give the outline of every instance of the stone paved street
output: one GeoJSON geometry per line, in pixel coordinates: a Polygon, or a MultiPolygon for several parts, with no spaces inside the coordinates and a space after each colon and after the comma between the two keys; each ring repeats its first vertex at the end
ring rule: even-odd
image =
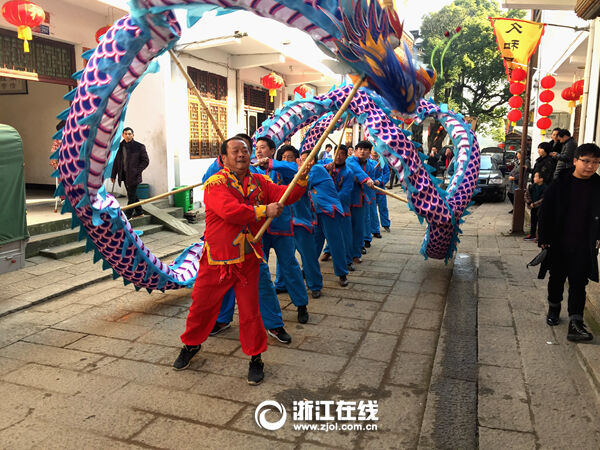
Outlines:
{"type": "MultiPolygon", "coordinates": [[[[286,295],[279,295],[287,328],[294,340],[288,347],[269,337],[269,350],[264,354],[265,382],[255,388],[246,383],[248,359],[239,349],[237,315],[231,328],[217,337],[210,337],[187,371],[175,372],[170,367],[176,357],[190,299],[190,290],[146,294],[116,280],[104,280],[62,294],[55,286],[68,287],[97,268],[82,256],[78,267],[52,267],[46,262],[30,263],[27,269],[0,277],[2,289],[12,285],[13,293],[0,295],[0,305],[26,293],[40,301],[39,289],[52,289],[53,298],[28,308],[20,296],[20,310],[0,317],[0,447],[5,448],[234,448],[255,449],[370,448],[471,448],[494,449],[567,448],[596,449],[600,440],[600,415],[593,366],[598,360],[598,338],[580,349],[566,341],[566,321],[553,329],[545,325],[545,281],[536,279],[537,272],[524,266],[538,252],[535,244],[502,234],[511,228],[507,204],[485,204],[474,208],[464,225],[458,256],[454,263],[424,259],[418,253],[425,229],[404,205],[392,201],[392,232],[377,240],[349,278],[350,287],[340,289],[330,262],[321,264],[326,282],[322,298],[309,301],[310,323],[298,324],[295,309],[286,295]],[[379,401],[377,431],[302,431],[293,429],[292,402],[303,400],[379,401]],[[287,422],[277,431],[258,428],[254,416],[257,405],[267,399],[282,403],[287,411],[287,422]],[[66,275],[43,278],[45,273],[62,273],[66,275]]],[[[172,246],[179,244],[155,238],[153,245],[172,246]]],[[[272,413],[266,416],[274,421],[279,417],[272,413]]]]}

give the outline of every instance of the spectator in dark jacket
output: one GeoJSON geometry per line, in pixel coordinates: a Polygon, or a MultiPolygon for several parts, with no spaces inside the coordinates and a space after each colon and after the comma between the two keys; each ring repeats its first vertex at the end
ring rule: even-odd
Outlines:
{"type": "Polygon", "coordinates": [[[575,141],[571,136],[571,133],[567,130],[562,130],[558,132],[558,138],[562,145],[561,152],[558,156],[558,160],[553,178],[557,178],[562,171],[567,170],[573,168],[573,164],[575,152],[577,145],[575,141]]]}
{"type": "Polygon", "coordinates": [[[569,281],[568,303],[569,325],[567,339],[573,341],[584,341],[593,339],[592,335],[584,326],[583,315],[586,298],[585,288],[589,280],[598,282],[598,243],[600,236],[600,176],[595,173],[600,165],[600,148],[594,144],[584,144],[576,149],[573,170],[562,172],[546,191],[539,213],[538,246],[550,249],[540,269],[540,278],[544,277],[545,271],[549,269],[548,296],[549,308],[546,321],[549,325],[558,325],[565,280],[569,281]]]}
{"type": "Polygon", "coordinates": [[[438,150],[435,146],[431,148],[431,150],[429,156],[427,160],[427,164],[431,166],[434,170],[435,171],[431,174],[436,177],[438,170],[440,156],[438,154],[438,150]]]}
{"type": "Polygon", "coordinates": [[[559,139],[558,134],[561,130],[562,129],[558,127],[553,129],[551,137],[551,141],[548,142],[552,145],[552,149],[549,153],[552,158],[556,159],[561,152],[562,146],[562,144],[559,139]]]}
{"type": "Polygon", "coordinates": [[[532,170],[532,182],[534,173],[539,173],[542,178],[544,183],[548,184],[552,181],[555,168],[554,162],[552,158],[549,154],[552,149],[551,143],[543,142],[538,145],[538,153],[539,157],[536,161],[532,170]]]}
{"type": "MultiPolygon", "coordinates": [[[[139,201],[137,194],[137,187],[142,181],[142,172],[149,164],[149,159],[144,145],[134,140],[134,133],[132,129],[128,127],[123,130],[122,139],[114,161],[111,176],[111,180],[114,184],[116,178],[120,186],[123,181],[127,191],[128,205],[139,201]]],[[[140,205],[132,210],[126,210],[127,219],[144,214],[140,205]]]]}
{"type": "Polygon", "coordinates": [[[543,198],[547,185],[539,172],[534,172],[533,177],[533,182],[525,192],[525,204],[530,210],[530,233],[523,240],[532,241],[536,240],[538,219],[538,212],[539,208],[542,203],[543,198]]]}

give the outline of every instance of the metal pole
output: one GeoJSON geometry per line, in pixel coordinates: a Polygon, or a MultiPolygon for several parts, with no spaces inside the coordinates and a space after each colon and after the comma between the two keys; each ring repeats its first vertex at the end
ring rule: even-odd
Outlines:
{"type": "MultiPolygon", "coordinates": [[[[519,170],[519,184],[514,193],[513,218],[512,227],[512,233],[522,233],[524,230],[524,225],[525,205],[524,201],[525,175],[527,151],[527,138],[532,86],[534,60],[537,60],[538,54],[537,48],[534,54],[529,61],[528,66],[528,74],[525,95],[522,133],[521,144],[521,162],[519,170]]],[[[532,20],[536,21],[539,17],[539,10],[532,10],[532,20]]]]}
{"type": "MultiPolygon", "coordinates": [[[[280,204],[284,204],[299,179],[299,174],[302,173],[305,166],[311,162],[315,157],[322,145],[350,104],[355,95],[366,79],[364,74],[354,86],[352,90],[337,112],[321,137],[315,145],[315,146],[302,165],[294,178],[287,188],[283,195],[279,201],[280,204]]],[[[265,222],[254,238],[254,242],[258,242],[273,220],[270,216],[265,222]]]]}

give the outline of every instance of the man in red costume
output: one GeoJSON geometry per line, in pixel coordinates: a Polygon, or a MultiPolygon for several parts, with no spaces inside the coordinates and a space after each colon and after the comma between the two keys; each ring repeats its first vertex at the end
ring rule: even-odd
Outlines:
{"type": "MultiPolygon", "coordinates": [[[[192,358],[199,350],[213,328],[217,319],[224,294],[233,287],[238,305],[240,342],[243,352],[251,356],[248,375],[248,384],[260,384],[264,377],[261,355],[266,349],[266,333],[261,319],[258,301],[258,286],[259,264],[263,257],[261,241],[254,243],[254,238],[267,217],[278,217],[283,210],[283,205],[277,203],[287,188],[273,183],[267,176],[249,173],[250,153],[246,142],[241,137],[233,137],[221,144],[221,155],[224,167],[204,183],[206,220],[204,249],[192,295],[193,301],[188,314],[185,332],[181,336],[183,347],[173,366],[177,371],[188,367],[192,358]]],[[[304,170],[285,204],[292,204],[305,193],[308,172],[304,170]]]]}

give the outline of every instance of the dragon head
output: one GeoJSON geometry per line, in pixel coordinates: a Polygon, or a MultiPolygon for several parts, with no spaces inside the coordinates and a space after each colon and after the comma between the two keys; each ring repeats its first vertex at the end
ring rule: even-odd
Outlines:
{"type": "Polygon", "coordinates": [[[341,20],[335,20],[342,38],[334,40],[338,51],[336,56],[361,74],[366,74],[367,86],[379,94],[389,103],[390,109],[399,115],[411,115],[415,113],[420,100],[432,87],[435,81],[436,75],[434,70],[422,67],[413,57],[406,43],[402,42],[403,26],[400,22],[397,13],[388,1],[385,7],[381,7],[377,0],[339,0],[339,10],[341,14],[341,20]]]}

